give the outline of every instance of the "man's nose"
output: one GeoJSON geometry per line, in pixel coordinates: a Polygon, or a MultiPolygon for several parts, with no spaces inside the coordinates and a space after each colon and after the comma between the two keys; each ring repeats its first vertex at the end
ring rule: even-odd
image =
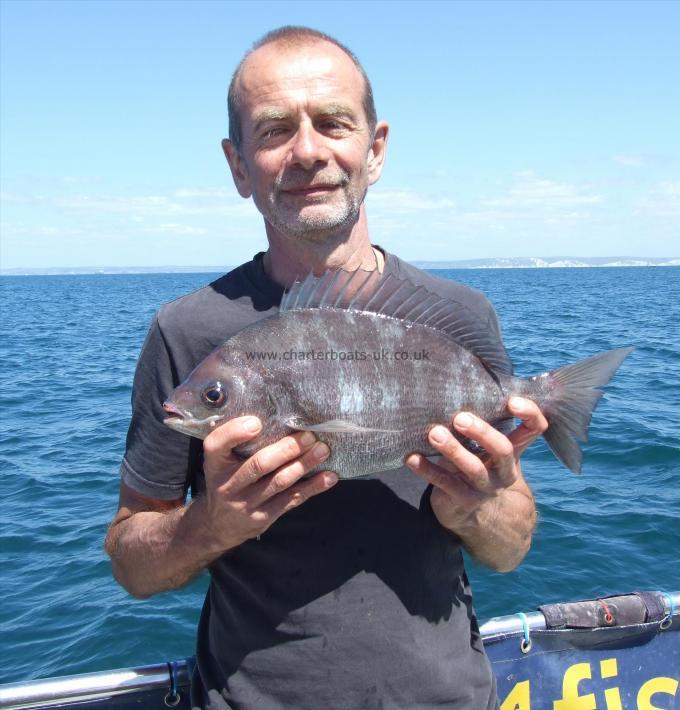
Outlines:
{"type": "Polygon", "coordinates": [[[318,162],[327,162],[329,158],[329,150],[325,143],[324,137],[310,124],[304,123],[299,126],[294,138],[291,150],[291,162],[300,166],[306,169],[310,169],[318,162]]]}

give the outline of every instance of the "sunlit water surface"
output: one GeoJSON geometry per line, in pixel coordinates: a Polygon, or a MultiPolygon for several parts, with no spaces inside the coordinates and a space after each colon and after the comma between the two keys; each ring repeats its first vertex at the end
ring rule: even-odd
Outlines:
{"type": "MultiPolygon", "coordinates": [[[[203,274],[2,277],[0,412],[2,492],[0,636],[3,650],[0,682],[151,663],[193,655],[195,628],[206,585],[205,575],[186,589],[138,602],[114,583],[101,543],[117,505],[118,471],[129,415],[130,386],[136,360],[152,312],[161,303],[208,283],[215,276],[203,274]]],[[[634,268],[475,270],[437,272],[481,289],[495,303],[518,375],[532,375],[609,348],[632,344],[637,348],[613,380],[594,417],[582,476],[575,476],[561,467],[541,441],[525,454],[525,473],[538,499],[540,520],[531,552],[517,571],[500,575],[469,564],[476,606],[480,618],[536,608],[537,604],[642,589],[680,590],[680,334],[680,268],[634,268]]]]}

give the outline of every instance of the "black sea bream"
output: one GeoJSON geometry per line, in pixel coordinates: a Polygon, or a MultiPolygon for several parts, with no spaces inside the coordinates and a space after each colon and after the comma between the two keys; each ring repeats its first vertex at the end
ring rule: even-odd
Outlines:
{"type": "Polygon", "coordinates": [[[551,424],[543,436],[559,460],[571,470],[580,473],[582,455],[576,439],[585,441],[592,413],[602,393],[598,388],[606,384],[632,348],[616,349],[526,380],[499,373],[505,360],[496,336],[478,323],[469,309],[389,274],[384,278],[376,271],[337,271],[299,281],[285,294],[278,313],[243,329],[208,356],[173,393],[163,406],[170,415],[164,423],[176,430],[202,439],[223,421],[242,415],[255,415],[263,421],[263,434],[236,450],[244,457],[296,430],[311,430],[331,448],[330,458],[319,468],[332,470],[345,479],[401,467],[405,456],[414,451],[429,455],[436,453],[427,442],[427,433],[434,424],[449,425],[452,413],[469,410],[494,425],[511,417],[505,405],[513,394],[535,400],[551,424]]]}

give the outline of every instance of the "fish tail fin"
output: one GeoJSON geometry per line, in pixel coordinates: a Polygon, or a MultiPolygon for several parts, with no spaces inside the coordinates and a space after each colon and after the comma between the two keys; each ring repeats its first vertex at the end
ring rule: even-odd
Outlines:
{"type": "Polygon", "coordinates": [[[582,454],[578,441],[586,441],[592,414],[603,393],[599,388],[607,384],[623,361],[632,351],[633,347],[625,347],[605,352],[557,369],[547,374],[547,385],[549,393],[542,408],[549,422],[549,427],[543,435],[547,443],[557,458],[568,468],[575,473],[581,473],[582,454]]]}

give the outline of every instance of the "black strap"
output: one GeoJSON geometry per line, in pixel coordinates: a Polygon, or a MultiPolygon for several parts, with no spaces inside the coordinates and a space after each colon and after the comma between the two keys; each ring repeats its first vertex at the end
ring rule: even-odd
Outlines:
{"type": "Polygon", "coordinates": [[[662,595],[655,592],[643,591],[637,591],[633,593],[638,596],[644,603],[646,610],[646,616],[645,621],[649,622],[662,620],[666,615],[664,601],[662,595]]]}

